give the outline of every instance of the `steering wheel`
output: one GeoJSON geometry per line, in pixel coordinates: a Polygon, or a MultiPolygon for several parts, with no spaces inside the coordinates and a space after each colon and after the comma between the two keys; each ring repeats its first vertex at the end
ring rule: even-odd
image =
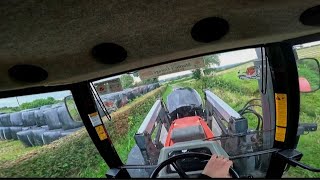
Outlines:
{"type": "MultiPolygon", "coordinates": [[[[203,153],[189,152],[187,153],[181,154],[173,156],[162,162],[155,168],[150,177],[151,178],[157,178],[158,175],[161,170],[165,167],[169,165],[172,165],[177,172],[181,178],[190,178],[184,171],[178,163],[176,163],[177,161],[178,160],[186,158],[192,158],[196,157],[200,159],[210,159],[211,157],[211,155],[203,153]]],[[[240,178],[238,173],[231,167],[230,166],[229,172],[232,178],[240,178]]]]}

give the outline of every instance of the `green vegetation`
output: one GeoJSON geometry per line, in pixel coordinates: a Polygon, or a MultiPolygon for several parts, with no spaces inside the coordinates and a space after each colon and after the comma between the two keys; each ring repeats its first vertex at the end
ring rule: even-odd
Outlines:
{"type": "Polygon", "coordinates": [[[156,83],[158,82],[158,78],[150,78],[152,79],[147,79],[142,81],[143,84],[145,85],[149,84],[156,83]]]}
{"type": "Polygon", "coordinates": [[[305,48],[298,49],[297,52],[299,59],[303,58],[307,58],[320,57],[320,45],[317,45],[313,46],[305,48]]]}
{"type": "Polygon", "coordinates": [[[21,141],[7,140],[9,141],[0,141],[0,164],[3,164],[9,161],[13,161],[23,156],[29,152],[33,150],[41,148],[39,147],[41,146],[31,147],[25,148],[21,141]]]}
{"type": "Polygon", "coordinates": [[[4,107],[0,108],[0,112],[7,113],[15,112],[20,111],[25,109],[29,109],[36,108],[46,105],[49,105],[61,102],[60,100],[56,100],[52,97],[49,97],[45,99],[37,99],[31,102],[22,103],[19,107],[4,107]]]}
{"type": "Polygon", "coordinates": [[[167,103],[167,99],[168,95],[172,92],[173,89],[171,85],[167,85],[165,90],[163,94],[162,93],[162,98],[165,103],[167,103]]]}
{"type": "Polygon", "coordinates": [[[198,80],[202,77],[201,74],[201,70],[200,69],[196,69],[192,71],[193,75],[193,78],[197,80],[198,80]]]}
{"type": "Polygon", "coordinates": [[[20,107],[1,107],[0,110],[1,113],[9,113],[16,112],[20,111],[20,107]]]}
{"type": "MultiPolygon", "coordinates": [[[[319,130],[315,132],[310,132],[309,134],[300,136],[299,143],[297,149],[304,154],[301,161],[313,167],[320,167],[320,162],[317,158],[317,153],[320,149],[319,143],[320,145],[320,132],[319,130]]],[[[300,103],[300,122],[309,123],[317,123],[320,127],[320,107],[319,109],[320,103],[320,91],[315,91],[317,92],[305,94],[301,94],[300,103]]],[[[318,178],[320,177],[319,173],[311,172],[298,167],[296,168],[290,168],[288,175],[292,177],[318,178]]]]}
{"type": "Polygon", "coordinates": [[[218,65],[219,67],[220,63],[219,56],[218,54],[214,54],[212,55],[204,56],[203,59],[206,66],[209,67],[214,65],[218,65]]]}
{"type": "MultiPolygon", "coordinates": [[[[84,129],[83,129],[71,135],[56,141],[49,145],[46,145],[40,148],[33,150],[21,157],[12,162],[0,165],[0,177],[22,177],[26,178],[37,177],[77,177],[82,176],[81,172],[89,167],[92,168],[97,168],[97,163],[101,157],[98,152],[88,135],[84,129]]],[[[95,176],[99,176],[98,174],[95,176]]]]}
{"type": "Polygon", "coordinates": [[[218,67],[220,64],[220,62],[218,54],[213,54],[215,55],[210,55],[202,57],[205,65],[208,68],[204,69],[196,69],[192,71],[193,75],[193,78],[197,80],[198,80],[205,74],[207,75],[215,71],[211,66],[217,65],[218,67]]]}
{"type": "Polygon", "coordinates": [[[20,105],[20,109],[22,110],[26,109],[37,108],[45,105],[49,105],[57,103],[62,101],[55,100],[53,97],[49,97],[46,99],[37,99],[31,102],[23,103],[20,105]]]}
{"type": "Polygon", "coordinates": [[[134,80],[132,76],[127,74],[122,75],[120,78],[121,84],[123,88],[123,89],[130,88],[133,86],[134,80]]]}

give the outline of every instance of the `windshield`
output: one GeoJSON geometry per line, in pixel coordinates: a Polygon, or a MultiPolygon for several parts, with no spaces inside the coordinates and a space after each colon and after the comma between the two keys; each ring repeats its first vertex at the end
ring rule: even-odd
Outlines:
{"type": "MultiPolygon", "coordinates": [[[[255,177],[264,177],[267,170],[273,141],[274,135],[274,121],[267,110],[263,110],[270,107],[268,103],[262,106],[261,102],[268,93],[272,94],[269,69],[263,60],[262,64],[261,48],[257,48],[210,55],[157,66],[108,78],[93,82],[94,90],[99,96],[96,100],[98,105],[99,113],[106,122],[106,127],[118,153],[123,161],[128,165],[156,165],[161,160],[160,156],[168,149],[174,149],[181,145],[190,143],[195,146],[199,141],[209,141],[218,143],[219,148],[234,161],[234,166],[240,175],[251,175],[255,177]],[[111,114],[111,119],[106,118],[104,110],[111,114]],[[103,103],[103,107],[99,105],[100,98],[103,103]]],[[[148,169],[139,169],[139,175],[143,172],[148,175],[148,169]]],[[[134,178],[135,170],[128,170],[134,178]]],[[[187,148],[184,152],[193,150],[187,148]]]]}

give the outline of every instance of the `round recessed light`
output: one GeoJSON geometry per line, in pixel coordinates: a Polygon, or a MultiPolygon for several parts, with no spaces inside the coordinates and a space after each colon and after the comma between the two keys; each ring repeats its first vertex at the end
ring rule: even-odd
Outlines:
{"type": "Polygon", "coordinates": [[[93,46],[92,53],[93,57],[97,59],[99,61],[105,64],[114,64],[119,63],[123,61],[127,58],[127,52],[123,47],[113,43],[103,43],[99,44],[94,47],[93,46]]]}
{"type": "Polygon", "coordinates": [[[308,9],[303,12],[300,17],[300,22],[305,25],[314,26],[320,26],[320,5],[316,6],[315,6],[308,9]]]}
{"type": "Polygon", "coordinates": [[[217,17],[208,17],[197,22],[193,27],[191,31],[191,35],[192,37],[195,41],[207,43],[221,39],[229,30],[229,25],[227,21],[221,18],[217,17]]]}
{"type": "Polygon", "coordinates": [[[42,68],[34,65],[25,64],[21,64],[19,65],[15,65],[8,70],[9,75],[10,77],[19,81],[21,81],[31,83],[39,82],[44,80],[47,79],[48,75],[48,72],[42,68]]]}

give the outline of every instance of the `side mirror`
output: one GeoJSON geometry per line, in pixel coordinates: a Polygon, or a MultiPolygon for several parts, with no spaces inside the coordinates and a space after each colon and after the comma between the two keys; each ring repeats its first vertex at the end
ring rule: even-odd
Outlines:
{"type": "Polygon", "coordinates": [[[66,96],[64,99],[64,103],[65,101],[66,108],[70,116],[74,121],[78,121],[82,122],[80,115],[78,111],[74,100],[72,95],[68,95],[70,96],[66,96]]]}
{"type": "Polygon", "coordinates": [[[298,73],[299,77],[299,86],[300,92],[304,93],[308,93],[317,91],[320,87],[320,66],[318,60],[313,58],[302,58],[304,59],[299,59],[297,62],[298,73]]]}

